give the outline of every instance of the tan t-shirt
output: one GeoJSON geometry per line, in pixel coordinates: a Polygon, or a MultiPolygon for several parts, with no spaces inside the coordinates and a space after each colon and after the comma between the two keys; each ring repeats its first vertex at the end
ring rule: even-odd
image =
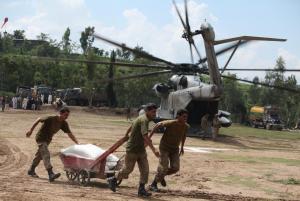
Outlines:
{"type": "Polygon", "coordinates": [[[179,146],[183,138],[185,137],[189,127],[190,126],[186,123],[182,124],[176,120],[166,120],[161,122],[162,124],[166,129],[161,139],[160,144],[160,149],[163,149],[171,152],[176,151],[178,151],[179,146]]]}
{"type": "Polygon", "coordinates": [[[133,122],[132,127],[131,134],[130,134],[128,142],[127,141],[126,151],[132,153],[141,153],[145,152],[144,139],[143,135],[147,135],[148,133],[149,121],[146,115],[141,115],[133,122]]]}
{"type": "Polygon", "coordinates": [[[59,120],[59,116],[48,116],[40,119],[40,123],[41,121],[43,123],[41,127],[36,135],[36,141],[39,142],[46,142],[49,144],[52,140],[52,138],[56,132],[57,133],[60,129],[65,133],[71,133],[69,126],[67,122],[68,121],[61,121],[59,120]]]}

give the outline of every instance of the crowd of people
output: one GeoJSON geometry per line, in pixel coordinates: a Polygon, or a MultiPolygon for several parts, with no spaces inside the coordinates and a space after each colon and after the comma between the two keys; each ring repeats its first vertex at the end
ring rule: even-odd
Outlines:
{"type": "Polygon", "coordinates": [[[45,104],[53,104],[53,95],[51,94],[50,93],[47,97],[43,94],[39,94],[36,96],[25,96],[27,97],[17,96],[10,97],[6,96],[0,96],[0,100],[2,112],[6,110],[5,109],[10,107],[14,109],[34,110],[40,110],[42,105],[45,104]]]}

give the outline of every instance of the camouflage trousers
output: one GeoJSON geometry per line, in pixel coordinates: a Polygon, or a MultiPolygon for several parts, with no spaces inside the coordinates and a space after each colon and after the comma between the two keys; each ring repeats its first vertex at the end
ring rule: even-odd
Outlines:
{"type": "Polygon", "coordinates": [[[163,149],[160,149],[160,153],[159,164],[157,170],[157,175],[156,173],[155,180],[156,182],[160,182],[166,175],[170,175],[175,173],[179,171],[180,167],[179,150],[175,150],[171,152],[163,149]]]}
{"type": "Polygon", "coordinates": [[[32,165],[33,167],[37,167],[39,164],[42,159],[44,164],[44,165],[47,170],[52,168],[52,166],[50,160],[50,153],[48,149],[48,143],[46,142],[38,142],[37,145],[38,145],[38,149],[33,160],[32,165]]]}
{"type": "Polygon", "coordinates": [[[128,179],[129,174],[133,171],[136,161],[138,164],[139,169],[140,173],[140,183],[145,184],[148,182],[149,170],[149,165],[146,152],[142,153],[133,153],[127,152],[125,156],[125,164],[124,166],[117,175],[117,179],[119,180],[124,179],[128,179]]]}

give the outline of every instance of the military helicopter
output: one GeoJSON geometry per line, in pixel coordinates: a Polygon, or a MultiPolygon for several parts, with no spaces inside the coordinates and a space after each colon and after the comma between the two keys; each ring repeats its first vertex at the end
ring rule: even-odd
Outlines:
{"type": "MultiPolygon", "coordinates": [[[[219,40],[215,40],[215,33],[213,27],[207,22],[202,23],[199,29],[192,31],[189,24],[187,0],[184,1],[185,19],[184,21],[174,0],[173,3],[182,25],[184,29],[182,36],[188,43],[190,51],[191,63],[174,63],[152,55],[144,51],[128,47],[123,43],[119,43],[95,33],[93,37],[122,49],[129,51],[134,54],[152,61],[152,64],[142,64],[118,62],[109,62],[60,58],[46,58],[36,57],[39,59],[52,60],[68,62],[76,62],[114,65],[114,66],[158,69],[159,71],[150,72],[122,77],[110,77],[102,82],[111,83],[117,81],[131,79],[135,79],[166,74],[171,74],[171,77],[167,83],[156,83],[153,88],[157,96],[161,99],[161,103],[157,113],[158,120],[165,119],[171,119],[175,118],[176,113],[179,109],[186,108],[189,112],[189,117],[188,122],[194,129],[193,134],[198,135],[200,130],[201,118],[206,114],[213,116],[219,113],[219,119],[224,127],[230,126],[231,122],[228,118],[230,113],[219,110],[218,105],[223,92],[222,82],[221,78],[231,79],[251,83],[255,82],[223,75],[223,72],[229,70],[244,70],[251,71],[262,70],[267,71],[271,69],[234,69],[226,68],[238,48],[245,45],[250,41],[275,41],[282,42],[287,40],[285,39],[253,36],[242,36],[219,40]],[[195,44],[194,37],[201,36],[204,42],[206,57],[201,57],[200,53],[195,44]],[[224,67],[219,69],[217,56],[221,55],[230,51],[232,51],[224,67]],[[205,83],[200,78],[201,73],[209,76],[209,82],[205,83]],[[215,46],[221,44],[232,43],[222,49],[216,51],[215,46]],[[194,62],[193,49],[199,58],[196,62],[194,62]]],[[[300,93],[293,89],[256,82],[255,84],[291,91],[300,93]]],[[[294,71],[288,69],[286,71],[294,71]]]]}
{"type": "MultiPolygon", "coordinates": [[[[215,33],[213,27],[207,22],[202,23],[199,29],[192,31],[189,24],[187,0],[185,0],[185,21],[184,21],[174,0],[173,3],[184,29],[182,36],[188,42],[190,50],[191,63],[174,63],[137,50],[126,46],[124,43],[119,43],[94,33],[94,37],[110,44],[129,51],[142,57],[146,58],[155,62],[157,68],[162,70],[154,72],[119,78],[116,79],[125,79],[138,78],[148,76],[153,76],[168,73],[174,73],[167,83],[156,83],[153,88],[157,96],[161,98],[161,103],[157,113],[158,119],[175,119],[176,113],[179,109],[186,108],[189,112],[189,117],[188,122],[195,128],[199,127],[201,119],[206,113],[212,116],[218,113],[222,126],[227,127],[231,125],[231,121],[227,118],[231,113],[218,110],[218,104],[223,92],[221,77],[230,78],[222,75],[220,71],[224,72],[237,49],[239,47],[251,41],[277,41],[281,42],[286,41],[286,39],[251,36],[242,36],[220,40],[215,40],[215,33]],[[194,39],[198,35],[202,36],[206,53],[206,57],[202,58],[195,44],[194,39]],[[224,67],[220,69],[218,65],[217,56],[230,50],[233,50],[224,67]],[[234,42],[233,44],[217,52],[215,50],[216,45],[234,42]],[[209,83],[205,83],[200,80],[199,74],[207,74],[209,77],[209,83]],[[195,50],[199,58],[198,62],[194,62],[193,49],[195,50]]],[[[247,69],[251,71],[256,69],[247,69]]],[[[247,82],[247,80],[238,80],[247,82]]]]}

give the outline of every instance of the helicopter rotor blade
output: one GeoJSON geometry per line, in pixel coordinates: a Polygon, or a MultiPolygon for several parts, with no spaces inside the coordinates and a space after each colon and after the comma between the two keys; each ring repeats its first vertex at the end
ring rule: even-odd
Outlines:
{"type": "Polygon", "coordinates": [[[300,72],[300,69],[283,69],[285,70],[277,69],[268,69],[252,68],[228,68],[224,69],[218,69],[222,71],[224,70],[225,71],[260,71],[275,72],[300,72]]]}
{"type": "MultiPolygon", "coordinates": [[[[223,54],[232,49],[236,48],[238,46],[240,47],[245,45],[246,44],[250,42],[248,41],[242,41],[240,42],[234,43],[233,45],[229,45],[226,47],[222,49],[217,51],[216,54],[216,56],[219,56],[223,54]]],[[[198,64],[198,65],[203,63],[207,61],[207,57],[202,58],[197,64],[198,64]]]]}
{"type": "Polygon", "coordinates": [[[177,15],[178,15],[183,26],[186,32],[186,28],[187,29],[185,24],[180,13],[178,8],[174,0],[173,0],[173,4],[177,13],[177,15]]]}
{"type": "Polygon", "coordinates": [[[223,74],[227,67],[232,58],[236,51],[239,46],[239,43],[240,45],[241,41],[239,41],[234,49],[231,54],[224,67],[223,66],[223,71],[222,69],[221,74],[223,74]]]}
{"type": "Polygon", "coordinates": [[[184,1],[185,7],[185,12],[186,26],[187,31],[189,36],[191,36],[191,31],[189,23],[188,12],[187,4],[187,0],[184,1]]]}
{"type": "Polygon", "coordinates": [[[244,82],[252,84],[255,84],[267,87],[276,89],[283,90],[295,93],[300,93],[300,91],[296,89],[288,88],[286,87],[273,85],[265,83],[259,82],[254,82],[249,80],[237,78],[231,76],[221,75],[221,77],[232,80],[244,82]]]}
{"type": "MultiPolygon", "coordinates": [[[[191,43],[189,44],[193,46],[199,58],[200,61],[202,59],[200,53],[197,48],[194,42],[193,37],[190,26],[189,21],[188,8],[188,4],[187,0],[185,0],[185,10],[186,26],[186,33],[187,31],[188,42],[191,43]]],[[[194,63],[193,61],[192,63],[194,63]]]]}
{"type": "Polygon", "coordinates": [[[192,34],[189,22],[188,8],[188,4],[187,0],[185,0],[185,12],[186,22],[186,26],[188,37],[189,44],[190,42],[193,46],[196,52],[199,57],[199,61],[200,60],[202,59],[200,53],[197,48],[194,42],[193,38],[193,34],[192,34]]]}
{"type": "MultiPolygon", "coordinates": [[[[58,61],[65,62],[82,63],[101,64],[109,65],[111,64],[122,67],[129,67],[138,68],[143,67],[157,69],[170,69],[170,68],[164,65],[160,65],[144,64],[139,64],[120,62],[109,62],[93,60],[78,59],[74,59],[49,57],[45,57],[31,56],[32,59],[35,59],[49,61],[58,61]]],[[[19,56],[21,56],[20,54],[19,56]]]]}
{"type": "Polygon", "coordinates": [[[119,80],[124,80],[129,79],[140,78],[152,76],[156,75],[160,75],[170,73],[173,71],[169,70],[162,70],[164,71],[159,71],[151,72],[147,73],[137,74],[126,76],[120,77],[116,77],[112,79],[107,79],[101,81],[103,82],[111,82],[119,80]]]}
{"type": "Polygon", "coordinates": [[[237,37],[226,39],[214,41],[214,45],[216,45],[230,42],[237,41],[241,40],[246,41],[256,40],[261,41],[273,41],[284,42],[288,39],[273,38],[267,37],[248,36],[239,36],[241,37],[237,37]]]}
{"type": "Polygon", "coordinates": [[[193,53],[192,48],[192,44],[190,42],[189,45],[191,59],[192,64],[194,64],[193,53]]]}
{"type": "Polygon", "coordinates": [[[190,53],[191,61],[193,64],[194,62],[193,53],[192,49],[192,45],[193,45],[197,53],[201,60],[201,57],[197,48],[196,47],[192,38],[189,22],[188,18],[187,5],[187,1],[185,1],[185,11],[186,23],[184,22],[182,17],[176,4],[174,0],[173,0],[173,4],[177,13],[178,17],[179,17],[182,24],[184,28],[184,33],[185,37],[187,40],[189,44],[190,53]]]}
{"type": "Polygon", "coordinates": [[[154,56],[148,53],[144,52],[128,47],[124,44],[122,44],[118,43],[106,38],[101,36],[97,34],[93,34],[94,37],[98,39],[106,42],[112,45],[122,48],[131,52],[135,54],[145,58],[148,59],[155,61],[164,63],[171,66],[175,66],[175,64],[171,62],[165,60],[154,56]]]}
{"type": "Polygon", "coordinates": [[[202,60],[201,55],[196,46],[193,40],[192,44],[196,52],[199,57],[200,62],[202,60]]]}

